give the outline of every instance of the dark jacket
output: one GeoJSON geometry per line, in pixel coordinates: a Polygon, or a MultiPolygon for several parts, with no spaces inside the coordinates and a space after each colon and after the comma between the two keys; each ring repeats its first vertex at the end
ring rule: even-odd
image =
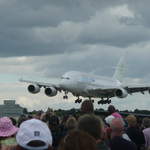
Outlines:
{"type": "Polygon", "coordinates": [[[98,141],[96,146],[97,148],[97,150],[110,150],[110,149],[106,144],[104,141],[98,141]]]}
{"type": "Polygon", "coordinates": [[[130,127],[128,128],[127,128],[126,132],[130,139],[137,145],[137,149],[140,150],[141,147],[145,144],[145,140],[144,135],[142,131],[139,131],[141,130],[136,127],[130,127]]]}
{"type": "Polygon", "coordinates": [[[111,138],[110,145],[111,150],[137,150],[137,149],[136,145],[132,142],[126,140],[119,136],[114,137],[112,140],[111,138]]]}

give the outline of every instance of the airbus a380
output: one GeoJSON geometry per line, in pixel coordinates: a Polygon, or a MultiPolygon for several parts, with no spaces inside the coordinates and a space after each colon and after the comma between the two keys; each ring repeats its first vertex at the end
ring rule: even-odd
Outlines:
{"type": "Polygon", "coordinates": [[[61,80],[59,84],[46,83],[31,81],[21,79],[20,81],[29,83],[28,90],[29,92],[35,94],[39,92],[42,87],[45,88],[45,94],[50,97],[55,96],[56,96],[58,92],[64,92],[64,96],[63,97],[64,99],[68,99],[68,92],[70,92],[75,96],[78,98],[75,101],[75,103],[79,103],[83,100],[79,97],[82,97],[87,98],[93,101],[94,101],[93,98],[100,98],[100,100],[98,100],[98,104],[107,104],[111,103],[111,99],[112,97],[125,98],[130,94],[138,92],[141,92],[143,95],[146,90],[150,93],[150,86],[144,85],[131,85],[133,84],[128,85],[124,85],[122,81],[125,69],[125,64],[124,57],[122,57],[119,62],[116,68],[116,70],[112,78],[108,77],[98,76],[86,73],[76,71],[72,71],[65,73],[61,78],[61,80]]]}

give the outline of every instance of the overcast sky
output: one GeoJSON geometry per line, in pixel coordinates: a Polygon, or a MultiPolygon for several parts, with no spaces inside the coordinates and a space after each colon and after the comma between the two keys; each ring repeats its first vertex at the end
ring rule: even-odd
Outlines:
{"type": "MultiPolygon", "coordinates": [[[[107,76],[112,76],[116,65],[124,51],[128,51],[127,60],[128,69],[127,72],[127,76],[130,81],[138,82],[146,81],[150,83],[150,21],[149,12],[150,0],[65,0],[0,0],[0,75],[0,80],[1,84],[0,91],[0,102],[2,105],[3,99],[14,99],[22,106],[26,107],[30,110],[37,109],[47,109],[47,107],[51,107],[55,109],[62,108],[67,109],[75,107],[79,108],[80,104],[74,104],[74,98],[71,94],[68,101],[62,100],[62,94],[60,94],[55,97],[50,98],[44,95],[43,91],[36,95],[28,93],[26,84],[17,82],[20,77],[24,77],[28,79],[39,79],[47,81],[51,78],[55,78],[59,77],[67,71],[71,70],[75,70],[107,76]]],[[[119,110],[127,109],[132,110],[136,108],[141,109],[149,109],[150,105],[150,95],[146,94],[146,95],[137,94],[134,96],[129,96],[128,98],[122,99],[112,98],[113,103],[119,110]]],[[[96,108],[105,108],[109,105],[101,106],[95,105],[96,108]]]]}

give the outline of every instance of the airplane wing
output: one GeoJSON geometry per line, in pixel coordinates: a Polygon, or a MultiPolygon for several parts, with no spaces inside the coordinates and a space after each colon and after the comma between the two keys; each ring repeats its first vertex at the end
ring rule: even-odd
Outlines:
{"type": "Polygon", "coordinates": [[[34,81],[21,79],[18,81],[32,84],[35,84],[39,86],[40,87],[45,87],[43,88],[49,87],[53,87],[57,89],[58,90],[60,90],[60,88],[59,84],[55,84],[43,82],[34,81]]]}
{"type": "Polygon", "coordinates": [[[104,97],[112,97],[116,96],[115,92],[120,89],[122,89],[126,91],[127,91],[128,94],[132,94],[134,93],[141,92],[143,95],[145,91],[148,91],[150,94],[150,86],[146,85],[140,85],[142,84],[138,85],[137,84],[135,85],[129,85],[118,87],[120,86],[104,87],[90,87],[87,89],[88,93],[89,93],[95,96],[95,97],[99,97],[100,95],[104,97]]]}
{"type": "Polygon", "coordinates": [[[129,85],[124,88],[128,91],[129,94],[140,92],[144,94],[145,90],[146,91],[150,92],[150,86],[146,85],[129,85]]]}

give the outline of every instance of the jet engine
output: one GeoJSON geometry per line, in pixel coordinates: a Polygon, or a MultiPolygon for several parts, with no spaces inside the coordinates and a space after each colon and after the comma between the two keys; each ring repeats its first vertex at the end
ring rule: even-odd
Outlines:
{"type": "Polygon", "coordinates": [[[122,89],[118,89],[115,91],[115,95],[120,98],[124,98],[128,96],[128,93],[125,89],[121,88],[122,89]]]}
{"type": "Polygon", "coordinates": [[[45,88],[45,94],[50,97],[58,95],[57,94],[57,90],[53,87],[47,87],[49,88],[45,88]]]}
{"type": "Polygon", "coordinates": [[[32,84],[28,86],[28,91],[33,94],[35,94],[39,92],[40,92],[40,87],[36,84],[32,84]]]}

